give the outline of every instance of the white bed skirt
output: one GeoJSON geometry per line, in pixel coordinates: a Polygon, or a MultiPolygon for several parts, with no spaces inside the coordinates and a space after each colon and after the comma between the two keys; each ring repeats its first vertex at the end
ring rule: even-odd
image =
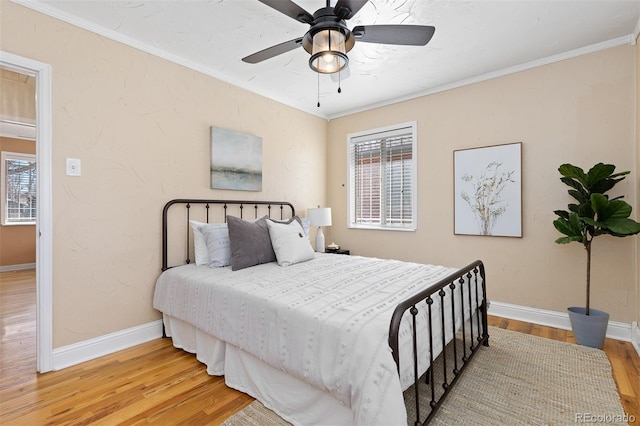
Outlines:
{"type": "Polygon", "coordinates": [[[172,338],[174,347],[193,353],[199,361],[206,365],[208,375],[224,376],[226,385],[254,397],[281,417],[295,425],[354,425],[352,410],[328,393],[323,392],[293,377],[274,368],[250,354],[230,344],[224,342],[176,318],[163,314],[166,335],[172,338]]]}

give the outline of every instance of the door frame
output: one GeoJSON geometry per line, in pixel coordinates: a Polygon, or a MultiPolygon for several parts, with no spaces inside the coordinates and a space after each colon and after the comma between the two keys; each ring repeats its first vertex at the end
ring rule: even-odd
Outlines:
{"type": "Polygon", "coordinates": [[[0,66],[13,71],[35,76],[36,80],[36,137],[37,185],[38,200],[37,206],[36,243],[36,353],[37,362],[36,368],[39,373],[52,371],[53,338],[53,277],[52,241],[53,236],[52,201],[52,94],[51,65],[0,50],[0,66]]]}

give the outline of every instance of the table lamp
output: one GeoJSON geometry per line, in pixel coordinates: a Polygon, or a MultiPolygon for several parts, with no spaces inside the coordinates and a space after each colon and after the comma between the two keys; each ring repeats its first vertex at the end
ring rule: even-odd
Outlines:
{"type": "Polygon", "coordinates": [[[312,208],[307,210],[309,221],[310,226],[314,226],[319,227],[316,234],[315,249],[316,252],[325,252],[325,238],[322,229],[323,226],[332,226],[331,213],[331,208],[319,208],[312,208]]]}

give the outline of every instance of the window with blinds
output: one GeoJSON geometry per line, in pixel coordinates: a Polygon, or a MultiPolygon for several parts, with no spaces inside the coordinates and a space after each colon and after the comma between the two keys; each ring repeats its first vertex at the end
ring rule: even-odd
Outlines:
{"type": "Polygon", "coordinates": [[[30,154],[7,152],[3,151],[1,156],[2,194],[2,225],[27,224],[36,224],[37,202],[37,194],[36,190],[37,180],[37,172],[35,155],[30,154]]]}
{"type": "Polygon", "coordinates": [[[350,227],[363,228],[402,229],[415,230],[416,194],[416,124],[413,122],[392,127],[348,135],[349,161],[349,195],[350,227]]]}

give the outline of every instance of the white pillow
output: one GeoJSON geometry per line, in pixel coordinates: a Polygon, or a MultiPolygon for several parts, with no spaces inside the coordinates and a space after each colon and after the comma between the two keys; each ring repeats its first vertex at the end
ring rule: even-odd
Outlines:
{"type": "Polygon", "coordinates": [[[310,220],[308,216],[307,217],[301,218],[300,219],[302,226],[303,229],[308,240],[309,239],[310,221],[310,220]]]}
{"type": "Polygon", "coordinates": [[[194,236],[194,249],[196,261],[196,265],[207,265],[211,267],[221,267],[230,265],[231,257],[230,242],[228,228],[226,223],[203,223],[190,220],[194,236]]]}
{"type": "Polygon", "coordinates": [[[228,227],[227,224],[215,224],[218,226],[206,226],[201,229],[206,243],[209,259],[208,266],[214,268],[227,266],[231,264],[231,246],[228,227]]]}
{"type": "Polygon", "coordinates": [[[189,222],[193,230],[194,244],[195,261],[196,265],[205,265],[209,263],[209,257],[204,237],[202,233],[201,228],[208,224],[191,220],[189,222]]]}
{"type": "Polygon", "coordinates": [[[276,257],[278,265],[283,266],[287,266],[312,259],[315,254],[305,233],[302,227],[298,221],[294,220],[287,224],[279,223],[270,220],[266,220],[271,241],[276,257]]]}

